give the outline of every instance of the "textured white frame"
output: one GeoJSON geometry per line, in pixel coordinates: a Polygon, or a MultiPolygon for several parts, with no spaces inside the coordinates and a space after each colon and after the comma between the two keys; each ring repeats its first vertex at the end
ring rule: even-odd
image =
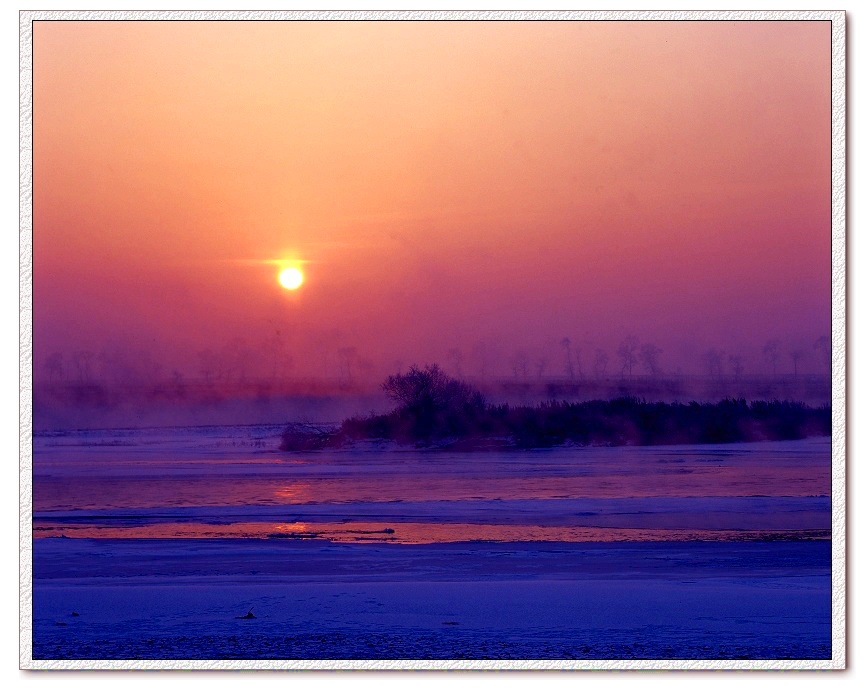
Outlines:
{"type": "Polygon", "coordinates": [[[772,670],[837,670],[846,669],[846,192],[846,19],[844,11],[392,11],[343,11],[20,11],[19,16],[19,215],[20,306],[19,335],[19,454],[19,668],[32,670],[95,669],[319,670],[589,670],[593,669],[772,670]],[[32,229],[32,93],[33,21],[44,20],[217,20],[264,20],[542,20],[555,21],[688,20],[741,21],[746,20],[831,21],[831,66],[832,140],[831,144],[832,228],[832,658],[828,660],[593,660],[573,661],[541,660],[497,661],[475,660],[276,660],[178,660],[164,661],[142,660],[45,661],[32,659],[32,229]]]}

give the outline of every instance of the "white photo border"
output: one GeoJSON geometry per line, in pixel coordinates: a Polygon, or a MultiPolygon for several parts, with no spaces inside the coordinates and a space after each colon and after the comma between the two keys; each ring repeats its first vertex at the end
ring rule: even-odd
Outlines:
{"type": "Polygon", "coordinates": [[[846,190],[846,16],[844,11],[365,11],[133,11],[105,10],[101,11],[20,11],[19,16],[19,500],[19,669],[34,670],[500,670],[841,670],[846,668],[846,525],[846,190]],[[826,660],[601,660],[562,661],[554,660],[293,660],[33,660],[32,655],[32,397],[33,246],[32,101],[33,22],[38,21],[144,21],[216,20],[227,21],[299,20],[306,21],[423,21],[438,20],[505,21],[831,21],[831,86],[832,132],[831,151],[832,245],[832,659],[826,660]]]}

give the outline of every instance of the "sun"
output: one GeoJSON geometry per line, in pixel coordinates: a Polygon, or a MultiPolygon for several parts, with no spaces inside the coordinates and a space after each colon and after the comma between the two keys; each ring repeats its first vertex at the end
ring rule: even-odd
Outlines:
{"type": "Polygon", "coordinates": [[[282,270],[279,274],[278,281],[286,289],[291,290],[295,290],[300,287],[304,279],[303,273],[298,269],[294,267],[290,267],[282,270]]]}

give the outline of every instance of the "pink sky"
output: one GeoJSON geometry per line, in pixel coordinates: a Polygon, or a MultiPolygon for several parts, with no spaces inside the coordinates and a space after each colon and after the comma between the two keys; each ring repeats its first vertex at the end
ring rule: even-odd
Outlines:
{"type": "Polygon", "coordinates": [[[663,369],[700,372],[702,354],[711,347],[742,356],[749,372],[766,371],[762,345],[777,338],[784,352],[801,347],[806,372],[824,371],[812,344],[830,331],[830,23],[814,22],[82,22],[36,22],[34,29],[34,374],[38,380],[51,353],[126,353],[197,378],[203,353],[251,352],[259,375],[273,370],[275,352],[289,353],[296,376],[334,376],[346,351],[374,378],[416,361],[448,363],[450,350],[460,349],[467,374],[482,364],[509,375],[515,356],[548,357],[550,373],[562,370],[562,337],[589,353],[605,348],[616,370],[615,347],[629,333],[661,347],[663,369]],[[279,261],[297,263],[307,276],[301,289],[289,294],[276,281],[279,261]]]}

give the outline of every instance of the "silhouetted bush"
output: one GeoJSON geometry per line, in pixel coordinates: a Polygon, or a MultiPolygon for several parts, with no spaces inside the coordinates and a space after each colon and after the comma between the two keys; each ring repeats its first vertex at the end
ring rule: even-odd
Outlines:
{"type": "Polygon", "coordinates": [[[389,376],[382,385],[384,392],[392,399],[400,405],[402,410],[416,414],[427,414],[444,410],[455,410],[467,407],[483,408],[485,404],[483,396],[469,385],[447,375],[436,363],[421,369],[413,365],[407,373],[389,376]]]}

